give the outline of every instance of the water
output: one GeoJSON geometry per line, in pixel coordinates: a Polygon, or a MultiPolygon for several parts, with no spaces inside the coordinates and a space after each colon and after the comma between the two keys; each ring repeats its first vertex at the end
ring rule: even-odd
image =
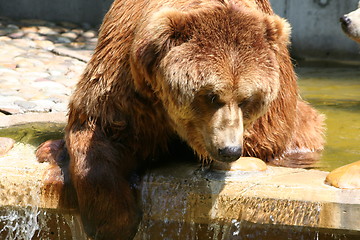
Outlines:
{"type": "Polygon", "coordinates": [[[0,128],[0,137],[8,137],[13,139],[18,142],[25,143],[37,146],[49,139],[59,139],[63,138],[65,124],[57,123],[31,123],[29,124],[21,125],[3,129],[0,128]]]}
{"type": "Polygon", "coordinates": [[[6,211],[1,211],[0,222],[0,226],[3,225],[2,229],[0,229],[0,236],[4,235],[4,239],[7,240],[19,239],[30,240],[34,237],[36,230],[37,232],[40,228],[38,221],[38,217],[39,211],[35,205],[22,209],[13,209],[7,208],[6,211]]]}
{"type": "Polygon", "coordinates": [[[340,166],[356,161],[360,161],[360,67],[329,67],[325,68],[315,67],[298,68],[299,82],[302,97],[308,101],[322,113],[326,115],[326,120],[327,130],[326,137],[327,143],[321,161],[321,169],[330,171],[340,166]]]}
{"type": "Polygon", "coordinates": [[[64,211],[61,213],[50,210],[39,209],[35,207],[30,206],[26,208],[8,207],[4,208],[0,208],[0,239],[3,240],[85,240],[87,239],[83,230],[82,227],[79,216],[75,213],[70,211],[64,211]]]}
{"type": "Polygon", "coordinates": [[[181,230],[173,230],[178,227],[178,223],[174,223],[152,222],[148,232],[151,234],[136,238],[133,240],[214,240],[360,240],[360,235],[357,231],[352,231],[332,230],[317,228],[300,227],[281,225],[259,224],[244,221],[240,221],[233,223],[199,224],[194,224],[184,223],[181,230]],[[164,229],[168,229],[166,234],[159,234],[164,229]]]}

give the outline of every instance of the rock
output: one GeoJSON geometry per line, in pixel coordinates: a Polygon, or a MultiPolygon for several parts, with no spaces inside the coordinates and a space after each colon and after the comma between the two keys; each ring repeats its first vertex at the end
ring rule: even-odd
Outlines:
{"type": "Polygon", "coordinates": [[[13,69],[13,71],[16,67],[16,64],[11,62],[0,62],[0,68],[4,68],[13,69]]]}
{"type": "Polygon", "coordinates": [[[22,32],[27,33],[36,33],[38,30],[38,28],[34,26],[29,26],[31,27],[22,27],[21,30],[22,32]]]}
{"type": "Polygon", "coordinates": [[[36,104],[31,102],[26,101],[22,101],[18,100],[14,102],[15,104],[24,109],[28,110],[32,109],[36,107],[36,104]]]}
{"type": "Polygon", "coordinates": [[[28,41],[23,39],[13,39],[9,44],[1,49],[0,48],[1,61],[6,61],[6,59],[9,63],[15,56],[23,55],[21,54],[26,54],[27,49],[32,46],[32,41],[28,41]]]}
{"type": "MultiPolygon", "coordinates": [[[[38,79],[42,79],[47,78],[51,75],[50,74],[45,72],[40,72],[31,71],[23,73],[23,78],[27,79],[29,81],[34,81],[38,79]]],[[[35,86],[34,84],[33,86],[35,86]]]]}
{"type": "MultiPolygon", "coordinates": [[[[31,47],[29,48],[34,47],[35,47],[35,45],[33,41],[30,41],[30,39],[26,39],[27,37],[19,39],[13,39],[11,42],[12,45],[22,49],[25,49],[31,47]]],[[[40,40],[39,38],[38,40],[40,40]]]]}
{"type": "Polygon", "coordinates": [[[88,42],[91,43],[97,43],[98,39],[98,38],[95,37],[93,38],[88,39],[88,42]]]}
{"type": "Polygon", "coordinates": [[[57,103],[59,104],[55,104],[52,109],[54,112],[67,112],[68,110],[68,104],[66,103],[57,103]]]}
{"type": "Polygon", "coordinates": [[[57,35],[58,33],[58,32],[51,28],[44,26],[39,26],[38,28],[38,32],[39,34],[48,35],[57,35]]]}
{"type": "Polygon", "coordinates": [[[0,42],[8,42],[12,40],[10,37],[4,36],[0,36],[0,42]]]}
{"type": "Polygon", "coordinates": [[[51,112],[53,107],[56,104],[52,101],[48,100],[38,100],[30,102],[36,105],[35,106],[35,107],[30,110],[33,112],[51,112]]]}
{"type": "Polygon", "coordinates": [[[71,32],[76,33],[78,35],[80,35],[84,33],[84,30],[79,28],[75,29],[72,29],[71,32]]]}
{"type": "Polygon", "coordinates": [[[85,67],[85,62],[89,60],[92,53],[95,47],[95,43],[89,42],[97,40],[97,33],[89,25],[85,29],[75,24],[64,22],[59,25],[47,21],[39,20],[21,20],[15,21],[0,16],[0,114],[13,115],[31,112],[48,112],[50,111],[61,112],[67,111],[67,107],[71,93],[75,86],[85,67]]]}
{"type": "Polygon", "coordinates": [[[94,30],[91,30],[87,31],[84,33],[83,34],[84,37],[87,38],[94,38],[98,35],[97,34],[94,30]]]}
{"type": "Polygon", "coordinates": [[[0,156],[2,156],[9,152],[13,147],[15,143],[15,141],[14,140],[10,138],[0,137],[0,156]]]}
{"type": "Polygon", "coordinates": [[[360,161],[355,162],[338,168],[329,173],[326,178],[325,183],[326,183],[335,187],[345,189],[360,189],[360,161]]]}
{"type": "Polygon", "coordinates": [[[18,94],[22,96],[25,100],[24,101],[28,100],[39,99],[43,97],[43,93],[36,89],[34,89],[28,86],[28,84],[25,85],[20,87],[18,91],[18,94]]]}
{"type": "Polygon", "coordinates": [[[0,74],[17,74],[15,73],[17,72],[12,69],[5,67],[0,67],[0,74]]]}
{"type": "Polygon", "coordinates": [[[63,71],[53,70],[50,69],[48,72],[52,77],[57,77],[62,75],[63,73],[63,71]]]}
{"type": "Polygon", "coordinates": [[[63,84],[56,82],[48,80],[49,81],[36,81],[31,84],[31,86],[37,89],[47,93],[47,94],[51,94],[55,93],[69,95],[71,91],[70,89],[66,88],[63,84]]]}
{"type": "Polygon", "coordinates": [[[240,159],[231,163],[220,162],[218,161],[214,161],[211,166],[213,170],[230,171],[265,171],[267,168],[267,164],[266,166],[265,162],[260,159],[252,157],[241,157],[240,159]]]}
{"type": "Polygon", "coordinates": [[[25,102],[25,99],[19,96],[3,96],[1,92],[0,94],[0,107],[8,104],[17,100],[24,100],[25,102]]]}
{"type": "Polygon", "coordinates": [[[62,33],[61,36],[67,38],[71,40],[75,40],[78,36],[75,32],[64,32],[66,33],[62,33]]]}
{"type": "Polygon", "coordinates": [[[71,39],[70,39],[66,37],[60,36],[62,37],[57,37],[55,41],[57,42],[55,43],[71,43],[72,42],[71,39]]]}
{"type": "MultiPolygon", "coordinates": [[[[16,64],[16,68],[32,68],[34,69],[28,69],[32,71],[36,70],[33,68],[38,67],[36,68],[45,66],[43,65],[45,64],[41,61],[35,58],[31,57],[24,57],[20,56],[13,58],[13,62],[16,64]]],[[[19,72],[19,69],[16,70],[19,72]]],[[[31,51],[27,52],[30,53],[30,52],[31,51]]]]}
{"type": "Polygon", "coordinates": [[[52,51],[55,47],[53,43],[51,41],[45,40],[37,40],[33,41],[35,42],[37,48],[40,48],[48,51],[52,51]]]}
{"type": "Polygon", "coordinates": [[[30,68],[36,66],[33,63],[25,59],[18,59],[20,60],[16,61],[16,68],[30,68]]]}
{"type": "Polygon", "coordinates": [[[8,35],[9,37],[14,39],[23,37],[25,35],[24,32],[16,32],[12,33],[8,35]]]}
{"type": "Polygon", "coordinates": [[[27,39],[34,40],[43,40],[47,39],[45,37],[40,35],[37,33],[26,33],[25,36],[27,39]]]}
{"type": "Polygon", "coordinates": [[[56,34],[61,34],[67,31],[67,29],[63,27],[60,26],[56,26],[51,29],[56,32],[58,33],[56,34]]]}
{"type": "Polygon", "coordinates": [[[6,28],[12,30],[19,30],[19,27],[16,25],[12,24],[8,24],[6,28]]]}
{"type": "Polygon", "coordinates": [[[80,49],[84,49],[82,48],[86,47],[86,43],[82,42],[72,42],[69,44],[71,48],[80,49]]]}

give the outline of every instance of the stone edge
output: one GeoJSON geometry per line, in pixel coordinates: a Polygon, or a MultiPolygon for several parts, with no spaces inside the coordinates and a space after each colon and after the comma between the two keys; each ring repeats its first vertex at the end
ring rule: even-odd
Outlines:
{"type": "Polygon", "coordinates": [[[67,113],[65,112],[57,112],[55,113],[28,113],[12,115],[0,115],[0,129],[2,128],[6,128],[15,126],[20,125],[32,123],[63,123],[65,124],[67,120],[67,113]]]}

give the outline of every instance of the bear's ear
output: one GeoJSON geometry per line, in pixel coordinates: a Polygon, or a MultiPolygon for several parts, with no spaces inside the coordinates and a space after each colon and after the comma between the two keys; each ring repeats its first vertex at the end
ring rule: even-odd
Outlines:
{"type": "Polygon", "coordinates": [[[291,27],[289,23],[284,19],[278,16],[274,15],[269,15],[265,17],[266,34],[266,38],[267,38],[270,44],[274,49],[274,50],[278,50],[279,46],[282,45],[288,45],[290,42],[291,27]]]}
{"type": "Polygon", "coordinates": [[[191,22],[193,19],[189,13],[182,12],[178,10],[169,8],[165,8],[150,17],[149,21],[144,30],[143,38],[140,40],[136,50],[136,58],[141,65],[150,73],[154,66],[170,49],[183,43],[190,39],[192,30],[191,26],[191,22]]]}
{"type": "Polygon", "coordinates": [[[153,35],[153,39],[159,46],[168,47],[172,47],[180,44],[189,40],[191,33],[191,23],[194,19],[190,13],[186,12],[182,12],[176,9],[166,8],[153,15],[148,26],[148,31],[153,35]]]}

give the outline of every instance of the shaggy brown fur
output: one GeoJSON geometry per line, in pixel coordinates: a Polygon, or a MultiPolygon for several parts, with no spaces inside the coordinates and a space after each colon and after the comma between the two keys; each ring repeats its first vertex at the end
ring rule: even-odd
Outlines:
{"type": "Polygon", "coordinates": [[[296,79],[287,49],[289,26],[284,20],[274,15],[267,0],[156,0],[150,1],[116,0],[105,17],[100,33],[98,46],[79,83],[70,103],[69,119],[66,129],[66,147],[70,157],[70,173],[77,195],[81,214],[85,228],[90,236],[97,239],[132,239],[140,216],[133,191],[128,183],[131,173],[149,159],[166,150],[171,139],[179,135],[204,161],[234,161],[241,155],[258,157],[273,164],[287,166],[302,165],[314,159],[314,155],[323,149],[323,117],[299,98],[296,79]]]}

